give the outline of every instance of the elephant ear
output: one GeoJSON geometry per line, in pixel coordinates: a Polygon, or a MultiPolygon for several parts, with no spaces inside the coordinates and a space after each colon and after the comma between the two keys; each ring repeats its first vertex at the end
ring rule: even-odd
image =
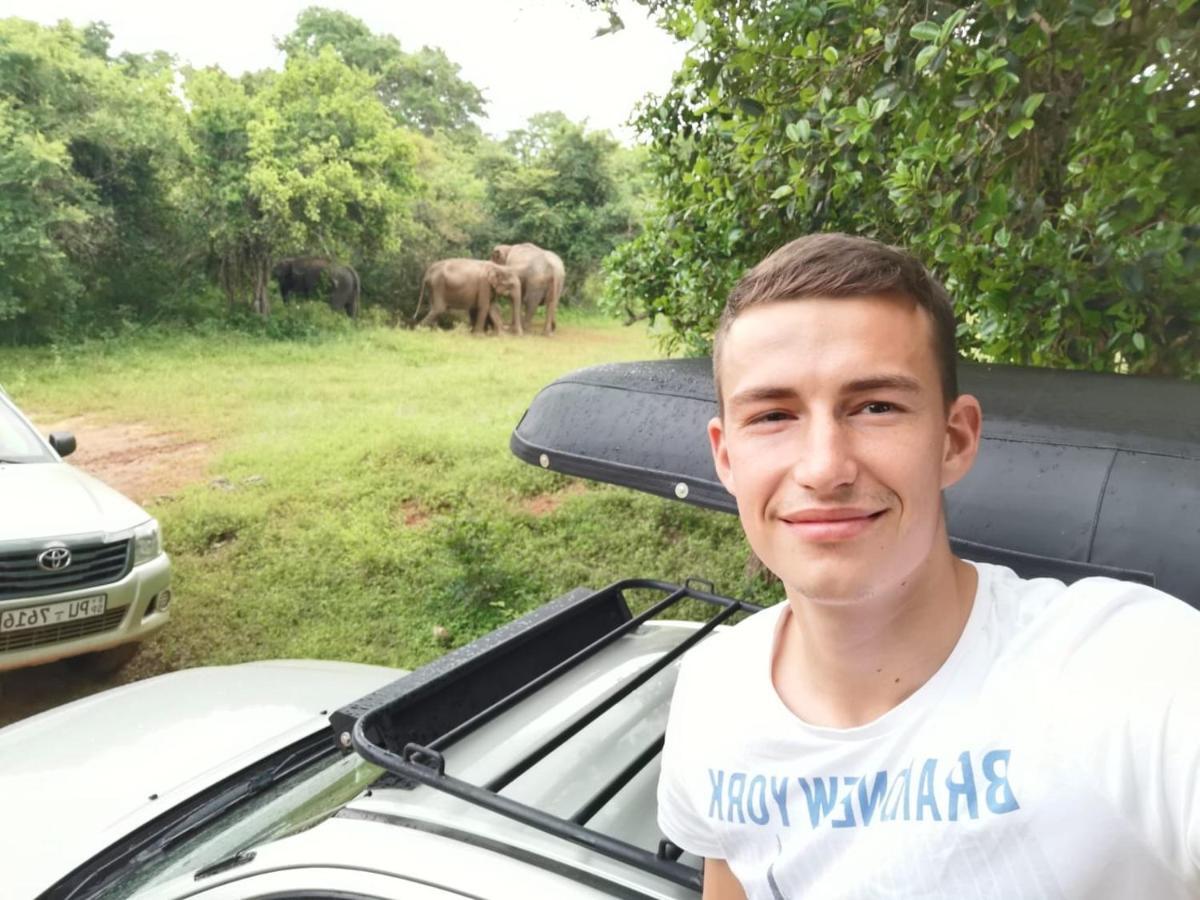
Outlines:
{"type": "Polygon", "coordinates": [[[499,264],[505,264],[512,245],[498,245],[493,248],[491,256],[492,262],[499,264]]]}

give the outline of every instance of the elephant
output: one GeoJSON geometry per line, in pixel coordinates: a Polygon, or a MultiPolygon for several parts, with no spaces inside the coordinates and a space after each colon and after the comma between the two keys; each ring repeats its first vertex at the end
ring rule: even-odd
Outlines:
{"type": "Polygon", "coordinates": [[[546,306],[546,316],[543,335],[551,335],[556,328],[556,310],[565,280],[565,270],[561,257],[530,242],[513,245],[500,244],[493,248],[491,258],[493,262],[509,266],[519,273],[525,307],[523,319],[519,314],[519,306],[514,302],[513,329],[518,334],[531,329],[534,314],[538,306],[544,302],[546,306]]]}
{"type": "Polygon", "coordinates": [[[272,269],[272,277],[277,281],[282,299],[286,304],[292,296],[311,297],[328,297],[329,306],[336,311],[343,311],[352,318],[357,316],[359,311],[361,287],[358,274],[352,267],[336,263],[324,257],[305,256],[281,259],[272,269]]]}
{"type": "Polygon", "coordinates": [[[430,310],[417,326],[431,324],[436,317],[448,309],[466,310],[473,316],[473,332],[482,333],[489,320],[499,334],[502,327],[495,299],[495,295],[506,295],[512,298],[514,309],[519,309],[522,292],[521,282],[516,272],[511,268],[488,261],[462,258],[452,258],[437,261],[429,265],[424,273],[416,311],[413,316],[415,322],[428,287],[430,294],[430,310]]]}

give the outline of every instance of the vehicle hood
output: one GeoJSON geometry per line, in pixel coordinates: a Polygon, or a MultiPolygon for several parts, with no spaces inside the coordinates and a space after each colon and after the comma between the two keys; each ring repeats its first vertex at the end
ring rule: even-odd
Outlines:
{"type": "Polygon", "coordinates": [[[136,504],[94,477],[64,462],[0,464],[0,498],[4,499],[0,512],[0,542],[58,538],[80,535],[108,534],[130,529],[146,521],[150,516],[136,504]]]}
{"type": "Polygon", "coordinates": [[[314,661],[272,661],[178,671],[122,686],[43,713],[0,729],[0,842],[5,860],[3,878],[5,896],[32,897],[115,841],[184,800],[264,756],[328,726],[327,712],[369,693],[403,674],[400,670],[349,663],[314,661]]]}

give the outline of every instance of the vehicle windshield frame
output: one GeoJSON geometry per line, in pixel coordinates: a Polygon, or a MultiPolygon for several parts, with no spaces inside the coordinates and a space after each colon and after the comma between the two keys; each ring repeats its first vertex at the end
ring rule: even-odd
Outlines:
{"type": "Polygon", "coordinates": [[[0,464],[7,463],[17,464],[55,462],[59,461],[48,447],[44,439],[19,410],[6,394],[0,391],[0,464]]]}
{"type": "Polygon", "coordinates": [[[181,875],[202,871],[250,849],[306,829],[334,814],[378,779],[382,770],[355,754],[345,754],[335,747],[332,730],[326,728],[271,754],[183,802],[120,839],[60,880],[45,895],[71,900],[135,897],[148,888],[167,883],[181,875]],[[228,831],[241,826],[240,839],[229,840],[228,831]],[[268,813],[260,822],[254,816],[268,813]],[[333,772],[333,778],[319,777],[333,772]]]}

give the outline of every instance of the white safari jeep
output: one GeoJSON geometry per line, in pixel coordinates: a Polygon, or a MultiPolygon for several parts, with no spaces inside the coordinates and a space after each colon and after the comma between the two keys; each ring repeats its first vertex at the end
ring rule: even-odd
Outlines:
{"type": "MultiPolygon", "coordinates": [[[[407,674],[345,663],[279,662],[177,672],[78,701],[0,731],[0,847],[5,897],[245,900],[249,898],[694,898],[702,885],[698,863],[661,838],[656,826],[655,789],[667,709],[681,655],[749,608],[700,581],[677,585],[636,577],[598,590],[580,588],[423,668],[407,674]],[[662,620],[684,603],[696,621],[662,620]]],[[[949,521],[959,554],[1067,580],[1098,573],[1139,579],[1200,605],[1200,384],[974,365],[961,372],[964,388],[982,399],[986,417],[982,450],[975,471],[947,494],[949,521]]],[[[734,509],[712,468],[703,425],[715,410],[707,362],[694,360],[603,366],[567,375],[541,392],[513,434],[511,448],[522,459],[543,468],[609,481],[717,510],[734,509]]]]}
{"type": "Polygon", "coordinates": [[[0,671],[73,656],[96,673],[116,669],[136,651],[138,642],[166,624],[171,597],[169,560],[163,549],[158,523],[139,506],[95,478],[62,461],[77,445],[71,433],[52,433],[46,441],[0,389],[0,671]]]}

